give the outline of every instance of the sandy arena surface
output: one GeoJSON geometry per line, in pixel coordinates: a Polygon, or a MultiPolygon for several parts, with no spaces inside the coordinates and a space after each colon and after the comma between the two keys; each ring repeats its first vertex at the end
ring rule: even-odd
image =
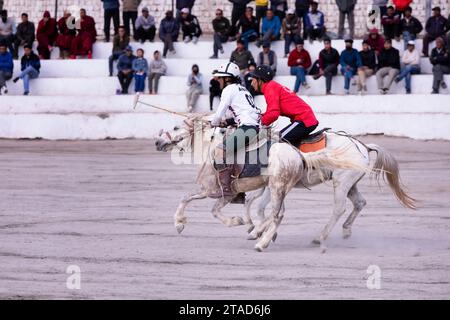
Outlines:
{"type": "MultiPolygon", "coordinates": [[[[359,184],[368,204],[354,224],[352,239],[344,240],[341,236],[342,219],[328,240],[328,251],[324,254],[309,244],[331,216],[332,192],[330,185],[322,185],[311,190],[295,190],[288,195],[286,214],[276,240],[263,254],[253,250],[254,242],[246,240],[246,228],[242,226],[231,228],[224,227],[208,213],[214,200],[195,201],[187,209],[188,223],[182,235],[175,233],[172,218],[180,198],[194,189],[195,167],[171,165],[169,154],[156,152],[151,141],[134,140],[86,142],[0,141],[0,298],[64,299],[68,298],[111,299],[314,299],[337,298],[361,299],[450,298],[450,142],[420,142],[408,139],[368,136],[361,139],[379,144],[394,152],[401,165],[402,176],[412,195],[421,200],[421,209],[415,212],[401,208],[387,186],[379,190],[375,183],[366,178],[359,184]],[[66,288],[66,267],[77,264],[81,270],[81,290],[71,290],[66,288]],[[372,264],[381,268],[381,290],[369,290],[366,285],[367,269],[372,264]]],[[[243,205],[231,205],[223,211],[229,215],[243,214],[243,205]]]]}

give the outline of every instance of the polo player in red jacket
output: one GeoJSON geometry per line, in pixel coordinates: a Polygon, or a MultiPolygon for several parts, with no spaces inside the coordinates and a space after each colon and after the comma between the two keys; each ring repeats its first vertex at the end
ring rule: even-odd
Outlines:
{"type": "Polygon", "coordinates": [[[277,120],[281,116],[289,117],[291,121],[289,125],[280,131],[280,138],[296,146],[313,131],[316,129],[319,123],[315,116],[313,111],[309,105],[292,91],[273,80],[274,74],[270,67],[263,65],[257,67],[252,74],[253,79],[251,85],[258,92],[263,92],[267,105],[267,109],[261,118],[261,124],[268,126],[277,120]]]}

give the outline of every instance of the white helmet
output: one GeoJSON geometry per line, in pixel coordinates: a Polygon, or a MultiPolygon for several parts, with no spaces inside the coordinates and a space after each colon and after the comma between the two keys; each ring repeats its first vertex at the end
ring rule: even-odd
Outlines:
{"type": "Polygon", "coordinates": [[[220,66],[221,67],[217,70],[214,70],[212,75],[216,77],[239,77],[240,75],[240,70],[238,66],[235,63],[229,62],[225,64],[220,66]]]}

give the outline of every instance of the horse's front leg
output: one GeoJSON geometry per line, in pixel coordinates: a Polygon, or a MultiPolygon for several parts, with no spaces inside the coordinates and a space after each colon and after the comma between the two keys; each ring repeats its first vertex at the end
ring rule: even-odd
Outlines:
{"type": "Polygon", "coordinates": [[[223,197],[219,199],[218,199],[215,204],[212,210],[212,212],[213,216],[219,220],[225,225],[230,227],[232,226],[245,225],[244,220],[240,217],[236,216],[232,217],[231,218],[227,217],[221,213],[221,209],[231,202],[232,198],[234,197],[223,197]]]}
{"type": "Polygon", "coordinates": [[[260,221],[258,225],[250,232],[249,233],[248,240],[255,240],[261,236],[261,235],[265,230],[268,224],[268,222],[266,218],[264,213],[266,208],[270,202],[271,198],[270,190],[267,186],[264,190],[263,188],[263,193],[259,202],[257,205],[257,213],[260,221]]]}
{"type": "Polygon", "coordinates": [[[185,224],[187,223],[187,219],[184,213],[185,209],[188,204],[189,203],[194,200],[205,199],[207,196],[207,192],[203,191],[188,195],[188,196],[184,197],[180,203],[174,216],[174,222],[176,230],[177,228],[178,233],[181,233],[184,229],[185,224]]]}
{"type": "Polygon", "coordinates": [[[248,194],[245,201],[245,216],[244,221],[245,223],[248,227],[247,232],[250,233],[254,230],[255,226],[251,217],[251,208],[254,201],[262,196],[264,193],[265,188],[261,188],[261,189],[255,191],[248,194]]]}

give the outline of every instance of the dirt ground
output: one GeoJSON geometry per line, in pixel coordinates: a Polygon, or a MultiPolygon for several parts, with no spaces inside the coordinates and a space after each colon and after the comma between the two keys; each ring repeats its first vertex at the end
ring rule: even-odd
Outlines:
{"type": "MultiPolygon", "coordinates": [[[[422,141],[366,135],[362,140],[379,144],[394,152],[400,163],[403,179],[412,195],[421,200],[420,209],[414,212],[402,208],[387,187],[380,189],[366,177],[359,185],[368,203],[354,225],[352,238],[344,240],[341,235],[341,221],[328,240],[328,251],[324,254],[309,244],[331,216],[332,192],[330,185],[322,185],[311,190],[295,190],[288,195],[286,214],[276,240],[264,253],[253,251],[254,242],[247,240],[245,226],[226,228],[209,213],[213,200],[194,202],[187,208],[188,222],[182,235],[176,234],[172,219],[179,200],[194,189],[195,166],[173,166],[169,154],[156,152],[151,141],[134,140],[83,142],[18,141],[0,141],[0,298],[67,299],[75,298],[104,299],[319,299],[363,299],[450,298],[450,142],[422,141]],[[81,289],[67,289],[67,270],[71,264],[81,269],[81,289]],[[381,273],[381,288],[369,290],[366,284],[370,265],[379,266],[381,273]]],[[[223,211],[229,215],[243,214],[243,205],[231,205],[223,211]]]]}

